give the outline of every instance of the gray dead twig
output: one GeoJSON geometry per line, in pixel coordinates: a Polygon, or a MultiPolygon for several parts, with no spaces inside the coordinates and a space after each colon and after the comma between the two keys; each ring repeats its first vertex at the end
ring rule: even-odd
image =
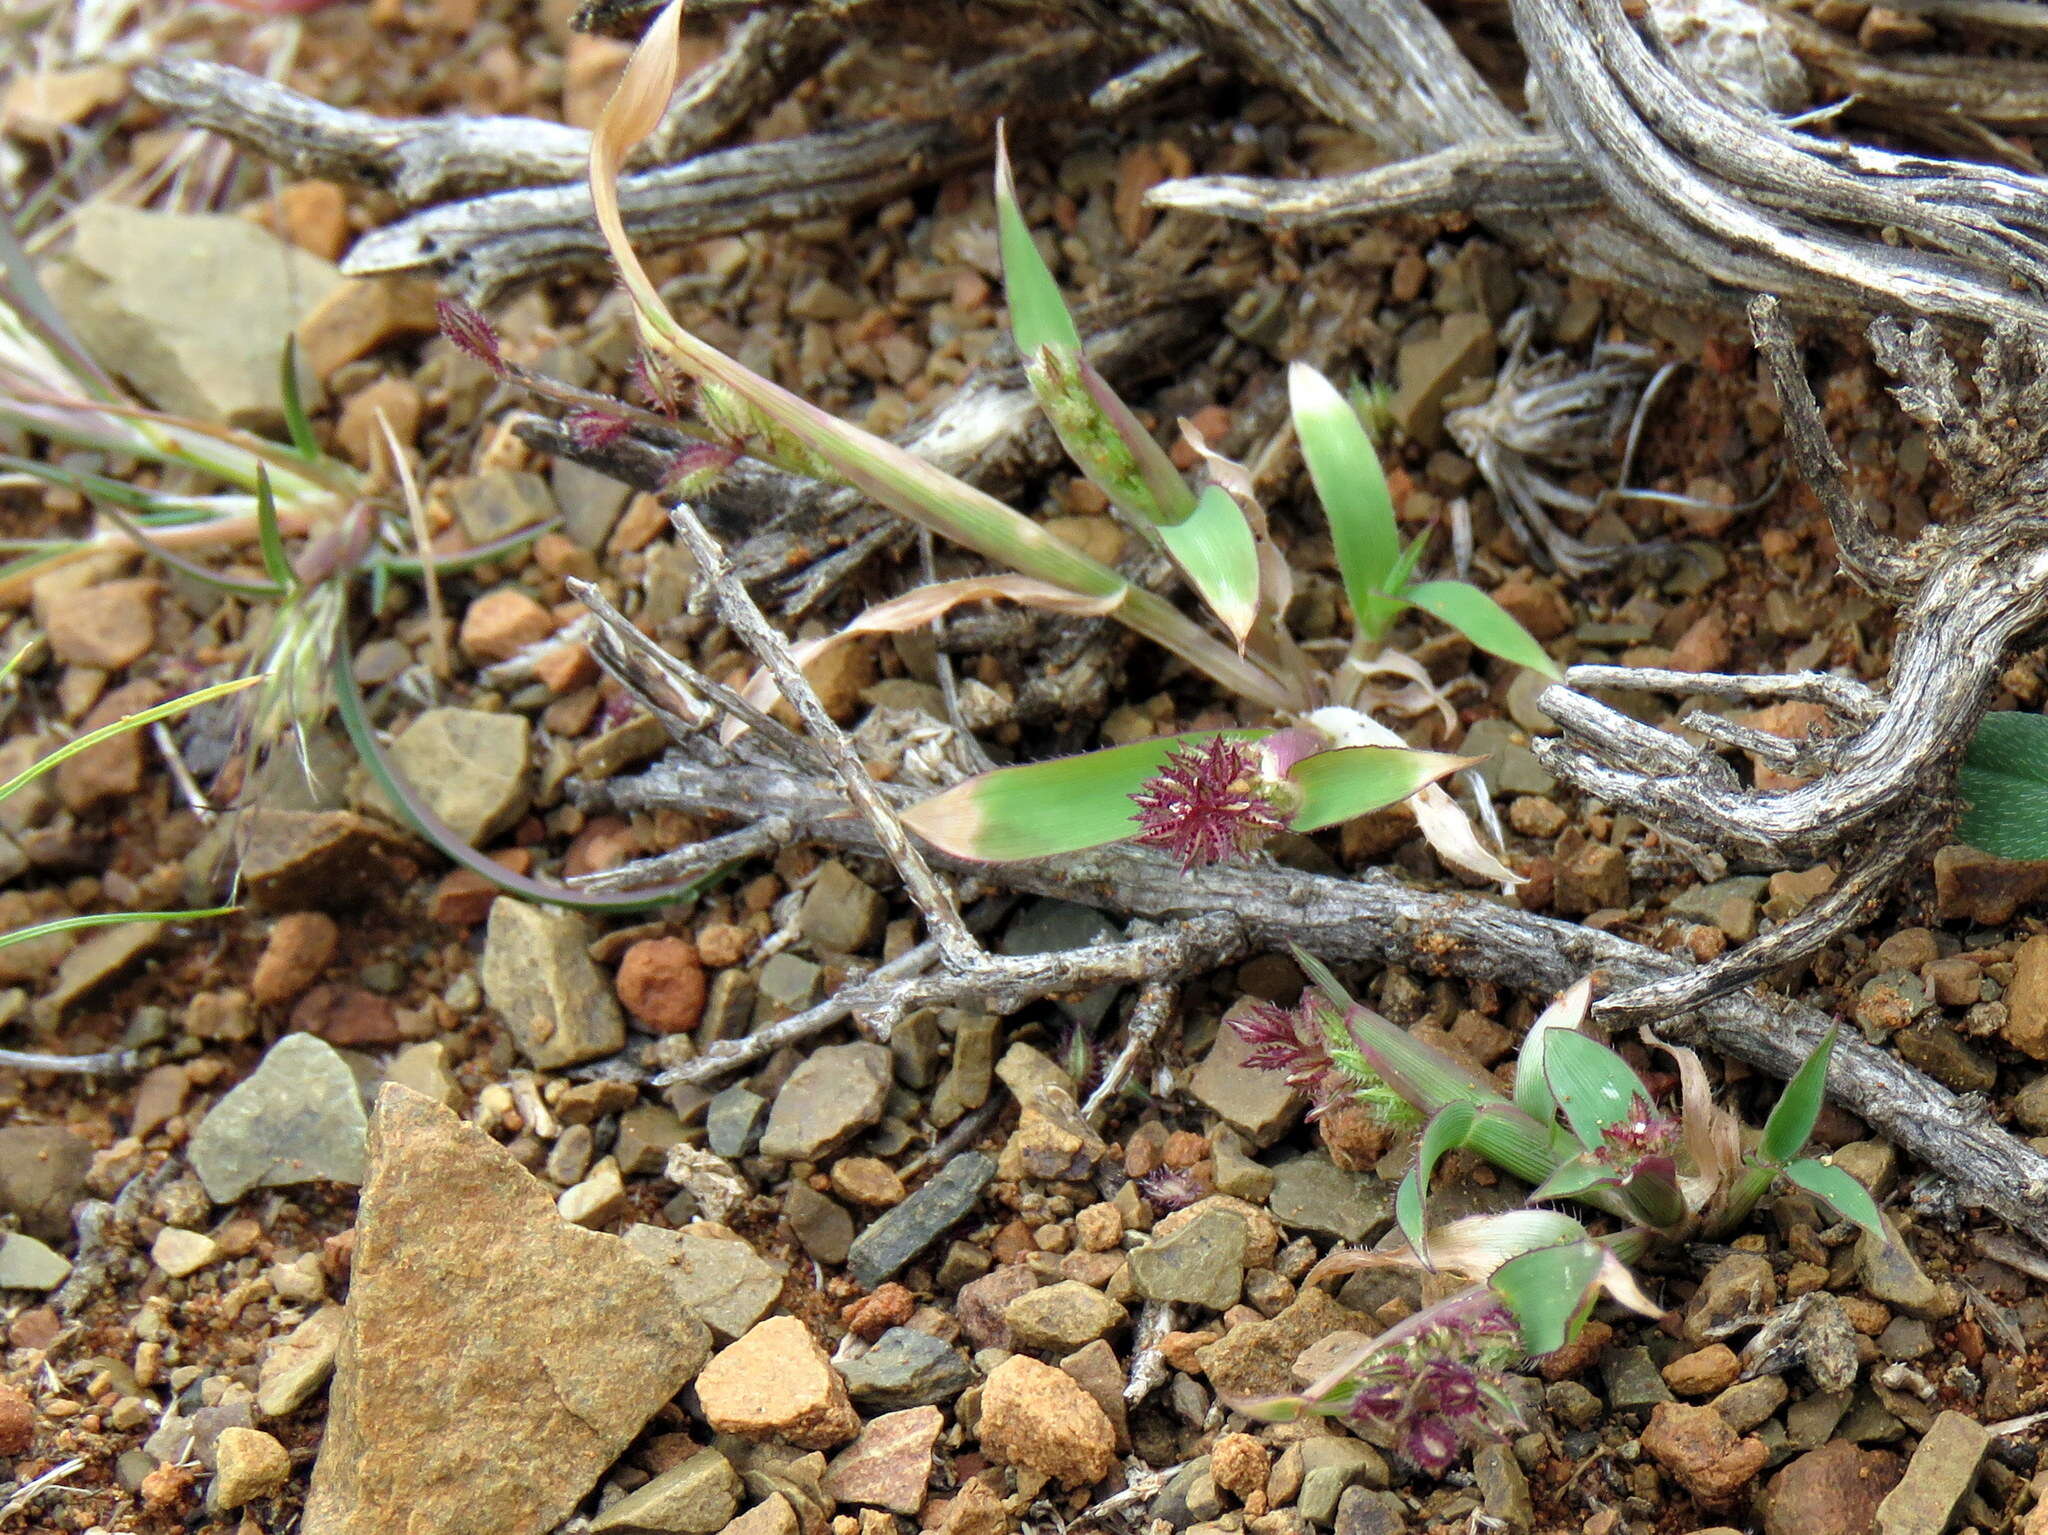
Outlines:
{"type": "MultiPolygon", "coordinates": [[[[1900,380],[1895,392],[1906,411],[1922,422],[1973,517],[1965,523],[1932,527],[1907,546],[1879,532],[1846,487],[1775,300],[1752,308],[1758,341],[1779,389],[1791,453],[1829,513],[1843,565],[1866,589],[1900,605],[1886,692],[1805,676],[1771,681],[1580,668],[1542,694],[1542,706],[1564,733],[1535,747],[1546,767],[1586,791],[1753,867],[1782,868],[1833,860],[1842,872],[1833,888],[1798,916],[1702,968],[1607,1000],[1608,1015],[1649,1021],[1686,1010],[1807,954],[1857,920],[1938,846],[1954,816],[1956,771],[2012,648],[2048,621],[2048,377],[2048,332],[1998,327],[1987,341],[1974,404],[1960,397],[1956,371],[1927,321],[1908,329],[1883,321],[1872,329],[1879,360],[1900,380]],[[1752,789],[1716,753],[1649,726],[1579,690],[1596,685],[1811,700],[1841,713],[1803,755],[1826,771],[1802,786],[1776,791],[1752,789]]],[[[1701,732],[1740,743],[1739,730],[1701,732]]]]}
{"type": "MultiPolygon", "coordinates": [[[[533,118],[445,116],[405,119],[334,108],[254,73],[209,61],[174,57],[143,65],[133,79],[143,98],[295,173],[384,187],[407,209],[502,189],[578,182],[587,172],[589,133],[582,129],[533,118]]],[[[635,155],[637,165],[669,164],[707,151],[817,66],[842,34],[833,20],[816,11],[750,15],[735,26],[724,51],[681,85],[659,128],[635,155]]]]}
{"type": "MultiPolygon", "coordinates": [[[[937,863],[1018,892],[1053,896],[1162,922],[1201,913],[1224,913],[1240,928],[1246,953],[1285,949],[1292,942],[1332,961],[1372,961],[1549,995],[1596,971],[1605,996],[1693,972],[1690,963],[1612,934],[1510,908],[1482,896],[1415,890],[1379,870],[1346,880],[1283,868],[1221,865],[1184,873],[1176,861],[1143,848],[1111,847],[1046,864],[972,866],[939,857],[937,863]]],[[[2037,1242],[2048,1242],[2048,1159],[1995,1124],[1981,1103],[1961,1099],[1894,1056],[1852,1036],[1839,1040],[1830,1077],[1830,1094],[1880,1133],[2037,1242]]],[[[876,850],[865,824],[845,814],[845,802],[831,782],[771,768],[708,767],[676,753],[638,778],[595,785],[581,797],[592,806],[786,816],[813,843],[841,849],[876,850]]],[[[1664,1032],[1786,1078],[1817,1045],[1835,1020],[1815,1008],[1747,990],[1714,998],[1664,1032]]]]}
{"type": "Polygon", "coordinates": [[[957,971],[968,971],[989,961],[964,922],[952,890],[938,880],[839,726],[833,721],[777,631],[770,624],[690,505],[679,503],[670,508],[670,521],[694,557],[719,615],[764,666],[782,696],[795,711],[901,879],[948,964],[957,971]]]}

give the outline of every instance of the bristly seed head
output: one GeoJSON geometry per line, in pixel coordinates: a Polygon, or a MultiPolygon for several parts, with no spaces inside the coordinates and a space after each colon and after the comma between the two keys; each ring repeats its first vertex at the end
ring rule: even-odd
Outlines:
{"type": "Polygon", "coordinates": [[[1632,1167],[1647,1157],[1669,1151],[1679,1140],[1680,1127],[1674,1120],[1659,1113],[1639,1092],[1633,1098],[1628,1112],[1623,1119],[1602,1132],[1602,1146],[1594,1153],[1600,1160],[1625,1168],[1632,1167]]]}
{"type": "Polygon", "coordinates": [[[1318,988],[1305,988],[1296,1007],[1290,1009],[1265,1001],[1251,1003],[1228,1020],[1238,1036],[1254,1047],[1241,1063],[1248,1067],[1283,1073],[1288,1083],[1310,1097],[1318,1114],[1345,1086],[1329,1051],[1325,1013],[1335,1009],[1318,988]]]}
{"type": "Polygon", "coordinates": [[[664,473],[661,489],[662,496],[671,500],[687,500],[695,498],[711,487],[741,455],[734,449],[716,444],[696,443],[682,449],[673,455],[664,473]]]}
{"type": "Polygon", "coordinates": [[[488,320],[473,307],[458,300],[442,299],[435,305],[440,332],[454,345],[501,377],[506,371],[498,334],[488,320]]]}
{"type": "Polygon", "coordinates": [[[678,367],[666,357],[642,350],[629,365],[629,377],[638,390],[653,408],[672,420],[680,416],[687,388],[687,380],[678,367]]]}
{"type": "Polygon", "coordinates": [[[1358,1388],[1346,1410],[1355,1421],[1373,1421],[1391,1428],[1400,1454],[1425,1474],[1442,1475],[1466,1446],[1522,1427],[1502,1388],[1501,1367],[1512,1354],[1518,1334],[1512,1315],[1504,1306],[1494,1305],[1425,1330],[1371,1358],[1360,1372],[1358,1388]]]}
{"type": "Polygon", "coordinates": [[[1157,774],[1130,797],[1138,805],[1139,843],[1164,849],[1179,857],[1184,870],[1248,853],[1290,823],[1293,810],[1281,808],[1292,785],[1267,773],[1261,755],[1254,745],[1219,736],[1197,745],[1176,748],[1157,774]]]}
{"type": "Polygon", "coordinates": [[[1214,1192],[1190,1169],[1162,1165],[1137,1180],[1140,1190],[1155,1209],[1170,1212],[1186,1208],[1214,1192]]]}

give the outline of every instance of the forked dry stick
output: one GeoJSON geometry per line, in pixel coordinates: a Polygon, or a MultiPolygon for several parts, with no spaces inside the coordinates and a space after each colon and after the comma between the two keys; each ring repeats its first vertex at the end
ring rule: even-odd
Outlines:
{"type": "Polygon", "coordinates": [[[834,721],[790,653],[789,648],[734,572],[723,552],[688,503],[678,502],[670,508],[670,519],[696,563],[720,617],[760,660],[823,754],[852,804],[866,820],[925,920],[926,927],[950,966],[961,971],[977,968],[988,956],[965,925],[952,890],[938,879],[866,769],[844,731],[834,721]]]}
{"type": "Polygon", "coordinates": [[[1923,423],[1959,494],[1975,514],[1959,524],[1931,526],[1908,545],[1879,532],[1848,490],[1775,300],[1761,298],[1750,310],[1757,339],[1780,393],[1789,451],[1828,513],[1845,570],[1874,595],[1901,605],[1888,685],[1882,694],[1849,680],[1808,674],[1758,679],[1576,667],[1540,703],[1565,733],[1534,748],[1547,768],[1586,791],[1752,867],[1780,868],[1832,860],[1841,871],[1835,886],[1800,915],[1705,966],[1604,999],[1599,1008],[1607,1018],[1647,1021],[1682,1013],[1805,955],[1856,921],[1938,845],[1955,815],[1955,774],[2010,651],[2048,620],[2048,332],[1995,328],[1985,345],[1974,407],[1958,395],[1956,371],[1927,321],[1906,329],[1886,319],[1871,327],[1879,361],[1900,380],[1894,391],[1906,412],[1923,423]],[[1745,785],[1724,759],[1574,690],[1597,686],[1821,703],[1834,717],[1827,732],[1804,743],[1768,742],[1762,732],[1698,716],[1705,735],[1815,776],[1801,787],[1768,792],[1745,785]]]}

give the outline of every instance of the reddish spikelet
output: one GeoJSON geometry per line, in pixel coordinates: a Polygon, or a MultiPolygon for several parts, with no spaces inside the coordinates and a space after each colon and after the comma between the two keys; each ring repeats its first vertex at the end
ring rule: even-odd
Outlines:
{"type": "Polygon", "coordinates": [[[1654,1106],[1639,1093],[1633,1097],[1627,1116],[1602,1132],[1603,1144],[1596,1153],[1600,1160],[1625,1168],[1633,1167],[1645,1158],[1666,1152],[1676,1145],[1680,1135],[1680,1128],[1676,1121],[1657,1112],[1654,1106]]]}
{"type": "Polygon", "coordinates": [[[592,409],[578,411],[569,418],[567,424],[571,438],[584,450],[595,451],[611,446],[629,433],[631,424],[623,417],[604,411],[592,409]]]}
{"type": "Polygon", "coordinates": [[[458,300],[440,299],[436,306],[437,321],[442,334],[456,347],[490,369],[494,374],[503,375],[507,368],[501,353],[499,336],[488,320],[476,309],[458,300]]]}
{"type": "Polygon", "coordinates": [[[1229,1020],[1234,1032],[1254,1047],[1244,1059],[1244,1066],[1282,1073],[1290,1085],[1310,1096],[1316,1115],[1338,1094],[1343,1082],[1330,1055],[1322,1015],[1331,1004],[1313,987],[1305,989],[1296,1007],[1291,1010],[1269,1002],[1252,1003],[1229,1020]]]}
{"type": "Polygon", "coordinates": [[[1139,806],[1137,842],[1168,850],[1181,860],[1184,870],[1246,854],[1287,825],[1263,783],[1258,753],[1252,746],[1218,736],[1198,745],[1178,748],[1168,758],[1161,770],[1130,798],[1139,806]]]}
{"type": "Polygon", "coordinates": [[[629,379],[641,395],[652,407],[672,419],[680,415],[686,388],[686,379],[673,363],[662,357],[642,350],[629,365],[629,379]]]}
{"type": "Polygon", "coordinates": [[[1361,1371],[1359,1389],[1349,1403],[1348,1415],[1358,1422],[1371,1421],[1391,1428],[1400,1454],[1426,1475],[1443,1475],[1467,1446],[1521,1428],[1500,1387],[1500,1367],[1513,1352],[1518,1335],[1512,1315],[1497,1301],[1427,1328],[1372,1357],[1361,1371]]]}
{"type": "Polygon", "coordinates": [[[736,450],[718,444],[694,443],[673,455],[663,477],[661,495],[670,500],[689,499],[701,494],[718,480],[740,456],[736,450]]]}

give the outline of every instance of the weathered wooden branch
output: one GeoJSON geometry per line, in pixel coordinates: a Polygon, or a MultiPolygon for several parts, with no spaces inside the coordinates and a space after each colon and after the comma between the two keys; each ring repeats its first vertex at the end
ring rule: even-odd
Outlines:
{"type": "MultiPolygon", "coordinates": [[[[872,123],[706,153],[678,165],[625,176],[620,181],[621,206],[628,233],[637,241],[681,242],[869,209],[970,162],[984,151],[980,142],[947,122],[872,123]]],[[[347,254],[342,270],[356,276],[431,266],[445,271],[451,283],[479,305],[519,283],[561,271],[603,265],[607,251],[593,219],[588,188],[577,184],[505,191],[434,207],[363,236],[347,254]]]]}
{"type": "MultiPolygon", "coordinates": [[[[396,118],[334,108],[259,75],[210,61],[174,57],[143,65],[133,80],[143,98],[294,172],[388,189],[407,208],[503,189],[577,182],[587,171],[589,133],[582,129],[534,118],[449,116],[396,118]]],[[[749,16],[735,26],[725,51],[682,84],[660,127],[635,155],[635,165],[673,163],[705,152],[815,68],[839,37],[838,26],[820,12],[796,11],[749,16]]]]}
{"type": "MultiPolygon", "coordinates": [[[[1172,858],[1141,848],[1113,847],[1057,860],[994,867],[933,855],[935,866],[1011,889],[1161,921],[1202,913],[1225,913],[1240,927],[1249,952],[1278,951],[1295,942],[1325,959],[1389,964],[1541,994],[1553,993],[1594,971],[1607,997],[1689,971],[1686,962],[1608,933],[1513,909],[1486,897],[1415,890],[1380,870],[1347,880],[1274,866],[1221,865],[1184,872],[1172,858]]],[[[2048,1242],[2048,1159],[1998,1126],[1980,1102],[1955,1096],[1893,1055],[1851,1036],[1838,1041],[1829,1083],[1833,1096],[1887,1138],[2038,1242],[2048,1242]]],[[[827,780],[770,768],[702,765],[676,752],[644,774],[584,788],[579,796],[590,805],[784,818],[808,840],[832,848],[877,851],[871,835],[827,780]]],[[[1663,1029],[1783,1078],[1795,1070],[1835,1021],[1817,1009],[1764,994],[1745,992],[1710,1000],[1689,1023],[1663,1029]]]]}
{"type": "MultiPolygon", "coordinates": [[[[1937,845],[1953,817],[1955,774],[2009,653],[2048,621],[2048,332],[1994,329],[1975,379],[1979,399],[1969,407],[1957,395],[1955,371],[1925,320],[1908,330],[1883,320],[1872,329],[1879,360],[1902,380],[1895,392],[1904,408],[1924,424],[1959,493],[1977,510],[1967,522],[1930,527],[1908,546],[1879,533],[1848,491],[1774,301],[1760,301],[1752,310],[1760,346],[1778,387],[1793,455],[1828,509],[1845,567],[1876,594],[1901,604],[1885,693],[1848,692],[1839,724],[1820,745],[1828,770],[1802,786],[1772,793],[1747,787],[1717,754],[1642,723],[1573,688],[1596,685],[1693,692],[1735,680],[1578,670],[1542,694],[1541,705],[1565,733],[1534,747],[1546,767],[1587,792],[1753,866],[1775,868],[1833,860],[1842,872],[1834,888],[1797,918],[1693,973],[1611,1000],[1610,1010],[1650,1019],[1685,1010],[1813,950],[1862,916],[1937,845]]],[[[1812,683],[1798,679],[1779,696],[1820,697],[1812,683]]]]}

